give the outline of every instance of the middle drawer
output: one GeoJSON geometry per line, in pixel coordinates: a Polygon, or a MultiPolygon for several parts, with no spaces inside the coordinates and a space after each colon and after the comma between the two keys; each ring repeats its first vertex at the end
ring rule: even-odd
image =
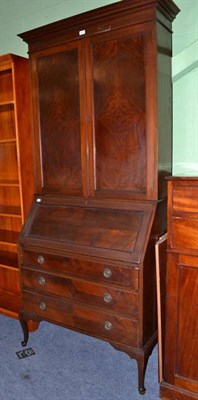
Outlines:
{"type": "Polygon", "coordinates": [[[21,274],[22,284],[23,288],[36,292],[53,295],[55,297],[59,297],[83,304],[90,305],[128,316],[138,319],[138,293],[136,292],[114,288],[110,287],[106,285],[102,285],[78,279],[72,279],[69,277],[58,276],[53,274],[31,270],[27,268],[22,268],[21,274]]]}

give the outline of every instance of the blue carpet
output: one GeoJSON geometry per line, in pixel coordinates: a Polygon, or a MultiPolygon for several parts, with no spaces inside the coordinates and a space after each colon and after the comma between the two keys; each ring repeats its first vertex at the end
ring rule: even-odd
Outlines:
{"type": "Polygon", "coordinates": [[[23,349],[20,344],[22,337],[22,333],[19,321],[0,315],[0,400],[119,400],[159,400],[159,394],[157,356],[157,347],[153,352],[148,362],[145,384],[147,390],[145,396],[139,395],[137,388],[137,369],[135,360],[131,360],[127,354],[119,352],[107,343],[66,329],[46,322],[41,322],[38,330],[30,334],[30,338],[26,348],[32,347],[36,354],[24,359],[18,359],[16,352],[23,349]]]}

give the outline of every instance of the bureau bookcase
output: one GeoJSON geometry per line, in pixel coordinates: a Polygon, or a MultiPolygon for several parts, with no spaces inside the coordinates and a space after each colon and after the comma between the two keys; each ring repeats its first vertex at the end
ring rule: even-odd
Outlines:
{"type": "Polygon", "coordinates": [[[17,246],[17,241],[22,225],[31,205],[34,191],[34,176],[33,167],[32,138],[30,126],[30,102],[29,63],[28,59],[11,54],[0,55],[0,312],[8,316],[18,318],[21,297],[20,292],[17,246]]]}
{"type": "Polygon", "coordinates": [[[28,335],[27,323],[29,319],[40,321],[45,320],[106,340],[119,350],[124,351],[138,363],[140,393],[145,393],[144,376],[148,358],[157,340],[156,321],[155,256],[155,241],[166,229],[166,185],[164,177],[171,174],[171,97],[171,24],[179,10],[172,1],[142,0],[126,0],[69,18],[19,35],[29,46],[33,104],[33,115],[36,168],[36,192],[31,210],[21,234],[19,251],[23,301],[20,318],[24,333],[23,346],[27,343],[28,335]]]}

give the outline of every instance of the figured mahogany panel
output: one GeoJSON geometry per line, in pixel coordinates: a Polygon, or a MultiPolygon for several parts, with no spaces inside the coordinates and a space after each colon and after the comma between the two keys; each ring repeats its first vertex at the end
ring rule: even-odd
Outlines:
{"type": "Polygon", "coordinates": [[[143,212],[139,211],[133,212],[129,211],[125,211],[97,209],[89,209],[66,207],[62,206],[58,207],[48,206],[40,206],[37,215],[35,216],[34,223],[31,228],[30,233],[32,237],[36,236],[40,238],[46,238],[49,240],[64,242],[69,242],[75,244],[80,244],[86,246],[109,248],[116,250],[130,251],[133,252],[135,247],[137,236],[142,220],[143,212]]]}
{"type": "Polygon", "coordinates": [[[138,321],[98,310],[97,309],[69,302],[63,301],[50,297],[41,294],[33,293],[23,290],[24,311],[25,310],[36,315],[42,319],[51,321],[77,330],[81,330],[85,333],[91,334],[95,336],[110,340],[110,339],[124,343],[133,346],[138,346],[138,321]],[[105,322],[111,322],[111,329],[105,329],[105,322]],[[45,303],[44,309],[41,309],[42,305],[41,303],[45,303]]]}
{"type": "Polygon", "coordinates": [[[140,193],[146,192],[146,144],[145,95],[144,44],[144,38],[143,34],[134,34],[127,37],[117,38],[92,43],[92,59],[94,103],[95,143],[95,187],[97,191],[105,190],[116,191],[130,191],[140,193]]]}
{"type": "Polygon", "coordinates": [[[93,260],[87,260],[82,258],[82,254],[80,258],[72,258],[64,256],[60,256],[47,253],[43,251],[38,250],[37,252],[27,250],[23,250],[23,265],[28,266],[32,268],[40,269],[39,256],[42,255],[43,259],[43,266],[45,271],[56,271],[57,274],[65,274],[77,277],[88,280],[92,280],[97,282],[101,282],[111,284],[118,284],[122,286],[130,287],[135,290],[138,290],[139,286],[138,279],[139,281],[139,270],[136,268],[129,268],[122,265],[118,266],[112,265],[108,263],[97,262],[93,260]],[[109,272],[106,276],[105,272],[106,270],[109,272]]]}
{"type": "Polygon", "coordinates": [[[140,264],[146,248],[148,233],[151,229],[156,205],[148,203],[125,204],[125,207],[116,203],[109,208],[109,204],[104,205],[102,208],[100,203],[94,207],[82,206],[61,205],[51,204],[52,199],[47,200],[43,197],[41,198],[35,198],[34,206],[32,207],[30,217],[27,223],[27,233],[21,241],[29,247],[29,244],[48,250],[59,250],[62,252],[71,252],[82,255],[83,254],[92,258],[93,256],[116,260],[123,262],[128,261],[140,264]]]}
{"type": "Polygon", "coordinates": [[[138,319],[138,294],[133,292],[128,291],[105,285],[98,285],[98,283],[88,282],[86,280],[74,279],[70,277],[57,276],[55,273],[52,274],[39,271],[28,270],[27,268],[22,268],[22,284],[24,289],[36,292],[40,292],[47,295],[51,295],[83,304],[92,305],[103,309],[110,312],[115,312],[130,317],[134,319],[138,319]]]}
{"type": "Polygon", "coordinates": [[[172,247],[179,248],[184,249],[192,249],[197,250],[198,248],[198,221],[197,219],[175,218],[175,216],[172,220],[172,247]]]}
{"type": "Polygon", "coordinates": [[[58,53],[38,58],[37,63],[39,87],[40,121],[42,151],[43,185],[44,191],[58,192],[62,193],[70,191],[80,192],[82,188],[81,153],[80,134],[80,115],[79,92],[78,52],[78,51],[77,47],[58,53]]]}
{"type": "Polygon", "coordinates": [[[177,211],[188,212],[197,213],[198,207],[198,186],[192,186],[177,186],[173,187],[173,212],[177,211]]]}
{"type": "Polygon", "coordinates": [[[188,379],[198,381],[198,257],[197,259],[197,267],[185,266],[179,266],[179,276],[178,291],[179,295],[178,302],[178,314],[177,337],[176,364],[176,368],[175,373],[188,379]]]}

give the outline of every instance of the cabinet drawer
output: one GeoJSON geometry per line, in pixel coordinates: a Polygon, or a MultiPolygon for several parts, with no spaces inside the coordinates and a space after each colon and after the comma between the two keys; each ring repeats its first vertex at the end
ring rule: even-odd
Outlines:
{"type": "Polygon", "coordinates": [[[173,210],[173,214],[179,211],[184,212],[193,213],[197,214],[198,206],[198,186],[188,186],[190,185],[186,186],[181,185],[183,186],[174,186],[173,189],[173,200],[172,204],[173,210]]]}
{"type": "Polygon", "coordinates": [[[27,266],[33,266],[37,268],[41,268],[46,271],[49,270],[75,276],[81,278],[91,280],[96,280],[97,282],[114,283],[124,286],[134,288],[132,289],[138,290],[138,269],[119,266],[110,265],[105,263],[101,263],[74,258],[57,256],[41,252],[41,253],[34,252],[30,251],[23,251],[23,264],[27,266]]]}
{"type": "Polygon", "coordinates": [[[23,307],[25,312],[29,313],[32,318],[34,314],[42,320],[49,320],[50,322],[54,322],[79,331],[109,340],[112,340],[133,346],[138,346],[138,322],[133,320],[104,312],[64,301],[55,299],[50,297],[25,291],[23,293],[23,307]]]}
{"type": "Polygon", "coordinates": [[[188,249],[197,250],[198,248],[198,219],[173,218],[172,221],[172,247],[179,248],[183,250],[188,249]]]}
{"type": "Polygon", "coordinates": [[[22,282],[23,288],[36,291],[77,302],[101,308],[118,313],[124,314],[136,319],[138,318],[138,293],[116,289],[111,286],[101,285],[94,283],[66,277],[56,276],[53,274],[45,273],[22,268],[22,282]]]}

